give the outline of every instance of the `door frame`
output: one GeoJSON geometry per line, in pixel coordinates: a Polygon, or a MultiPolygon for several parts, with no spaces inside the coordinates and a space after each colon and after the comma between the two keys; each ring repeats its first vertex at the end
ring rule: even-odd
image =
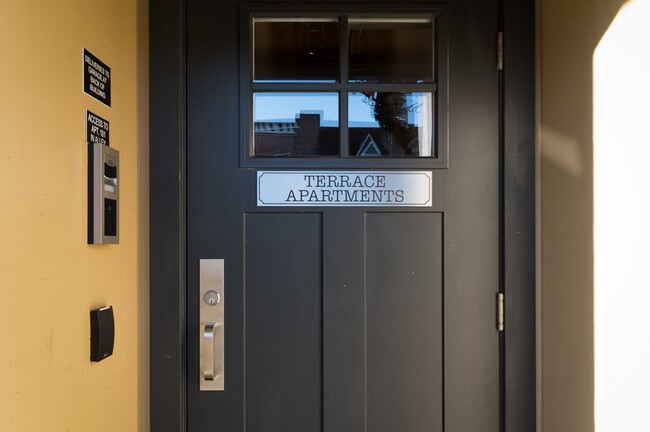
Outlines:
{"type": "MultiPolygon", "coordinates": [[[[149,4],[150,140],[150,400],[151,431],[159,432],[186,431],[186,273],[185,245],[186,235],[186,75],[185,70],[186,48],[186,27],[185,0],[160,0],[149,4]]],[[[498,0],[500,5],[500,27],[504,32],[504,70],[500,74],[500,199],[500,255],[501,291],[505,293],[506,303],[505,313],[506,331],[500,334],[501,364],[501,432],[526,432],[536,429],[536,315],[535,290],[535,0],[498,0]]]]}

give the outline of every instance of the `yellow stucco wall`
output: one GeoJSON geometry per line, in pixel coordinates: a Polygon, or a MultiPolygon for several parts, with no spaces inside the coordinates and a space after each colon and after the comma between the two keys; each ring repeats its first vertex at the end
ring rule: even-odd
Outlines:
{"type": "Polygon", "coordinates": [[[128,0],[0,1],[0,291],[0,431],[15,432],[38,431],[133,431],[147,429],[147,326],[146,179],[147,120],[146,99],[146,2],[128,0]],[[87,147],[85,141],[85,114],[86,108],[110,121],[110,144],[120,151],[121,171],[120,245],[86,245],[87,195],[87,147]],[[89,310],[109,304],[115,309],[116,335],[114,355],[99,363],[89,362],[89,310]],[[105,106],[82,92],[82,51],[83,46],[112,68],[112,107],[105,106]]]}

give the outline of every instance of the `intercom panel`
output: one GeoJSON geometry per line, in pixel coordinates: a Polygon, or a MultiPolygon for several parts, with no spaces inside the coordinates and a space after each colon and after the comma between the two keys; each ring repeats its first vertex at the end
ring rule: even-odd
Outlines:
{"type": "Polygon", "coordinates": [[[113,148],[97,143],[89,143],[88,204],[88,244],[119,244],[119,152],[113,148]]]}

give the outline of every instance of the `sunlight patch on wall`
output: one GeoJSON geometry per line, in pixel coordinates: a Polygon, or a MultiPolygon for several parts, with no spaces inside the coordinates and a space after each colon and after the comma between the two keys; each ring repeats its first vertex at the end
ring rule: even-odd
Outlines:
{"type": "Polygon", "coordinates": [[[546,126],[542,126],[541,134],[544,138],[544,144],[541,149],[541,157],[546,161],[551,162],[568,174],[578,178],[583,174],[584,168],[582,162],[583,157],[580,153],[580,145],[577,139],[546,126]]]}
{"type": "Polygon", "coordinates": [[[594,55],[594,269],[595,407],[596,432],[650,431],[650,24],[650,0],[632,0],[623,6],[596,48],[594,55]]]}

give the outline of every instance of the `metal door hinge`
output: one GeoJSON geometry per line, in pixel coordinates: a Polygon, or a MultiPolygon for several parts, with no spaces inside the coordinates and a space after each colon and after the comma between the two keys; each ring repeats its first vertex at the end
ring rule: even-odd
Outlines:
{"type": "Polygon", "coordinates": [[[497,298],[497,328],[499,332],[503,332],[504,330],[504,294],[502,293],[498,293],[497,298]]]}
{"type": "Polygon", "coordinates": [[[504,60],[503,39],[503,31],[499,31],[497,35],[497,70],[500,71],[504,69],[504,60]]]}

